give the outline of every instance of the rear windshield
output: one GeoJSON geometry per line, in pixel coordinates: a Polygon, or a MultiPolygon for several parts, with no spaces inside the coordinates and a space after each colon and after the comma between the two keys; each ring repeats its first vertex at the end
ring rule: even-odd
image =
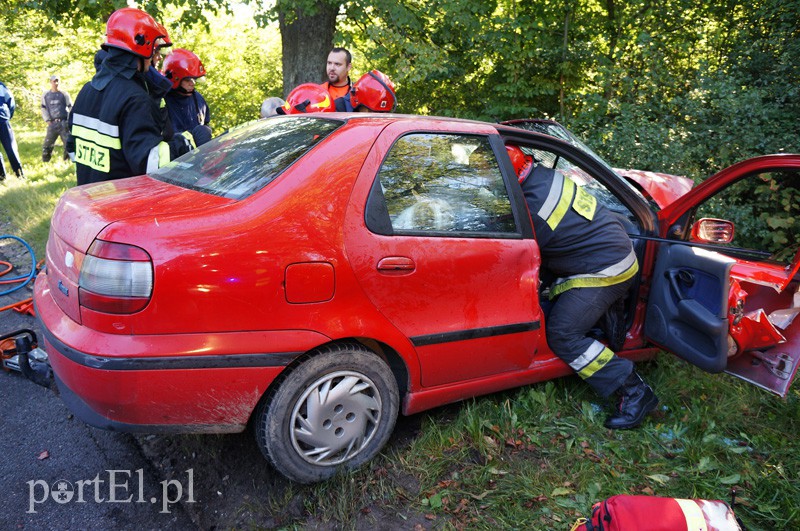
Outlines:
{"type": "Polygon", "coordinates": [[[270,118],[232,129],[150,174],[154,178],[180,186],[234,199],[243,199],[264,187],[294,162],[341,125],[342,121],[308,117],[287,116],[270,118]]]}

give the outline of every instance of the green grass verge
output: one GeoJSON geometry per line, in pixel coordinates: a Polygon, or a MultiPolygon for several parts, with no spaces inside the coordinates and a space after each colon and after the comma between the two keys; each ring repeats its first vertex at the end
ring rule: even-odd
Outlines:
{"type": "MultiPolygon", "coordinates": [[[[729,500],[732,488],[737,491],[737,512],[749,529],[800,529],[800,443],[797,438],[800,415],[800,395],[796,383],[784,400],[726,375],[709,375],[664,353],[655,361],[639,367],[662,401],[658,409],[638,430],[615,432],[603,428],[604,406],[579,379],[572,377],[471,400],[412,417],[399,432],[381,456],[362,469],[311,487],[291,486],[280,499],[303,499],[306,515],[323,527],[355,528],[375,514],[376,524],[389,513],[393,522],[408,521],[408,527],[453,528],[568,529],[578,516],[588,516],[592,503],[618,493],[729,500]],[[413,430],[410,441],[399,441],[413,430]],[[408,422],[419,424],[409,430],[408,422]]],[[[16,131],[27,179],[21,181],[10,175],[0,187],[0,211],[18,236],[32,244],[38,258],[43,258],[51,212],[58,197],[75,182],[74,167],[55,156],[50,163],[39,163],[44,131],[22,129],[16,131]]],[[[261,506],[252,513],[282,513],[278,506],[261,506]]],[[[287,525],[305,527],[305,519],[287,525]]]]}
{"type": "Polygon", "coordinates": [[[312,488],[308,509],[318,517],[347,526],[361,507],[387,503],[409,513],[421,513],[435,527],[469,528],[568,529],[579,516],[588,516],[592,503],[619,493],[730,500],[731,489],[737,490],[737,513],[749,529],[800,529],[800,445],[797,441],[800,395],[795,387],[784,400],[727,375],[709,375],[664,353],[657,360],[639,367],[662,401],[638,430],[613,432],[602,427],[606,407],[576,376],[480,398],[424,415],[419,433],[405,448],[391,449],[371,467],[312,488]],[[353,491],[348,514],[330,494],[352,488],[360,484],[362,494],[353,491]],[[405,484],[420,486],[410,493],[405,484]]]}
{"type": "Polygon", "coordinates": [[[43,258],[53,209],[59,197],[70,187],[76,184],[74,165],[70,162],[62,159],[61,141],[58,140],[50,162],[46,163],[41,162],[42,143],[44,138],[45,128],[43,122],[40,130],[19,126],[14,122],[15,135],[19,147],[25,178],[20,180],[14,176],[6,158],[6,169],[9,174],[0,185],[0,214],[5,222],[10,223],[7,233],[21,238],[31,245],[38,261],[43,258]]]}

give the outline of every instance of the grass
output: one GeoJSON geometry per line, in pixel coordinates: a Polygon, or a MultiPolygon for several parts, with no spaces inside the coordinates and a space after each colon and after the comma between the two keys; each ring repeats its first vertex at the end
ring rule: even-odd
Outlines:
{"type": "MultiPolygon", "coordinates": [[[[246,510],[254,516],[254,529],[269,515],[289,528],[307,527],[310,521],[321,528],[354,528],[391,522],[397,527],[451,529],[568,529],[577,517],[589,515],[592,503],[618,493],[729,500],[732,488],[737,494],[736,513],[750,530],[800,528],[800,395],[796,383],[783,400],[729,376],[707,374],[664,353],[654,361],[640,366],[640,371],[654,387],[662,403],[638,430],[614,432],[603,428],[604,406],[579,379],[572,377],[471,400],[408,418],[381,456],[363,468],[318,485],[305,487],[293,485],[270,503],[249,500],[246,510]],[[304,511],[285,509],[290,500],[302,500],[304,511]],[[415,432],[403,441],[400,431],[415,432]]],[[[46,164],[39,162],[43,130],[16,130],[27,178],[23,182],[10,175],[0,187],[0,211],[17,235],[32,244],[38,258],[43,257],[51,213],[58,197],[75,182],[73,165],[56,159],[46,164]]]]}
{"type": "Polygon", "coordinates": [[[432,527],[488,529],[493,528],[568,529],[578,517],[588,515],[593,502],[621,493],[687,498],[721,499],[730,502],[731,490],[736,490],[736,512],[749,529],[800,529],[800,470],[797,439],[800,397],[795,389],[783,400],[726,375],[709,375],[664,353],[657,360],[639,367],[661,398],[660,408],[637,430],[613,432],[602,427],[605,409],[580,380],[572,377],[473,400],[423,416],[421,431],[407,447],[391,449],[367,469],[310,488],[308,509],[316,516],[348,527],[359,508],[400,499],[400,511],[423,513],[432,527]],[[361,493],[349,491],[350,518],[330,492],[344,492],[351,484],[362,485],[361,493]],[[420,490],[408,493],[398,478],[414,477],[420,490]]]}
{"type": "Polygon", "coordinates": [[[21,238],[30,244],[34,250],[37,259],[43,258],[52,212],[58,198],[70,187],[76,184],[74,166],[71,162],[62,160],[62,147],[59,139],[50,162],[46,163],[41,162],[41,151],[45,128],[35,129],[28,127],[20,127],[14,122],[15,135],[19,148],[25,179],[20,180],[14,176],[6,158],[6,169],[9,174],[0,185],[0,211],[4,221],[9,222],[14,231],[8,230],[10,234],[21,238]]]}

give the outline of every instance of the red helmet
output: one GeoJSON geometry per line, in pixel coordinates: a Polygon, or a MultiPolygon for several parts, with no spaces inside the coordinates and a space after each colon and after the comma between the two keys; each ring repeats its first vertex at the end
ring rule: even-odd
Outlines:
{"type": "Polygon", "coordinates": [[[162,67],[164,76],[171,80],[173,89],[177,89],[183,79],[188,78],[197,78],[205,76],[206,72],[204,67],[198,56],[186,49],[178,48],[170,53],[165,59],[162,67]]]}
{"type": "Polygon", "coordinates": [[[284,104],[279,111],[280,114],[295,114],[321,112],[335,112],[335,106],[328,91],[320,85],[313,83],[305,83],[294,88],[289,94],[284,104]]]}
{"type": "Polygon", "coordinates": [[[359,79],[352,87],[350,96],[352,107],[356,110],[358,106],[362,105],[375,112],[392,112],[396,107],[395,85],[386,75],[377,70],[373,70],[364,74],[359,79]]]}
{"type": "Polygon", "coordinates": [[[521,183],[527,178],[532,168],[533,158],[529,155],[524,154],[522,150],[518,146],[510,145],[506,145],[507,152],[511,161],[519,181],[521,183]]]}
{"type": "Polygon", "coordinates": [[[157,40],[156,45],[158,48],[171,47],[173,44],[168,35],[166,28],[160,23],[156,22],[160,32],[163,34],[161,38],[157,40]]]}
{"type": "Polygon", "coordinates": [[[148,58],[152,57],[156,47],[171,42],[164,26],[156,22],[147,12],[134,8],[123,8],[113,12],[107,21],[106,40],[102,48],[118,48],[132,53],[141,57],[148,58]],[[161,43],[156,41],[163,39],[161,43]]]}

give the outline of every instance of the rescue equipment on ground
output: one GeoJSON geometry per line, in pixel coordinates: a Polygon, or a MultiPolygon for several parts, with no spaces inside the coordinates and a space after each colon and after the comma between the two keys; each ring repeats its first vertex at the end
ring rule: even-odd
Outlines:
{"type": "Polygon", "coordinates": [[[35,383],[44,387],[49,387],[53,377],[47,354],[39,348],[36,333],[28,329],[20,329],[0,336],[0,358],[3,370],[20,372],[27,378],[35,383]]]}
{"type": "MultiPolygon", "coordinates": [[[[9,278],[0,278],[0,287],[7,284],[17,284],[11,288],[0,291],[0,296],[7,295],[19,290],[26,286],[38,273],[38,268],[36,263],[34,251],[30,245],[22,239],[16,236],[10,235],[1,235],[0,240],[4,240],[9,239],[17,241],[23,245],[29,254],[31,261],[30,269],[29,273],[9,278]]],[[[10,262],[4,261],[0,261],[0,265],[6,268],[0,271],[0,277],[2,277],[12,271],[14,267],[10,262]]],[[[0,312],[11,307],[12,306],[0,308],[0,312]]],[[[16,303],[14,306],[21,303],[16,303]]]]}
{"type": "MultiPolygon", "coordinates": [[[[49,387],[52,377],[52,371],[49,365],[47,354],[43,350],[39,349],[36,334],[30,329],[20,329],[15,331],[0,335],[0,363],[3,370],[20,372],[32,381],[42,386],[49,387]]],[[[9,289],[0,291],[0,296],[7,295],[25,287],[38,273],[39,267],[36,263],[34,252],[30,245],[21,238],[11,235],[1,235],[0,240],[12,239],[19,242],[25,247],[31,259],[30,272],[13,277],[0,279],[0,286],[8,284],[16,284],[9,289]]],[[[1,307],[0,312],[11,309],[34,316],[32,297],[23,300],[1,307]]],[[[0,261],[0,267],[6,267],[0,271],[0,278],[11,272],[15,266],[7,261],[0,261]]]]}
{"type": "Polygon", "coordinates": [[[638,530],[659,531],[743,531],[744,527],[734,514],[731,506],[721,500],[684,499],[650,496],[620,494],[594,504],[591,518],[582,518],[575,522],[570,531],[625,531],[638,530]]]}

